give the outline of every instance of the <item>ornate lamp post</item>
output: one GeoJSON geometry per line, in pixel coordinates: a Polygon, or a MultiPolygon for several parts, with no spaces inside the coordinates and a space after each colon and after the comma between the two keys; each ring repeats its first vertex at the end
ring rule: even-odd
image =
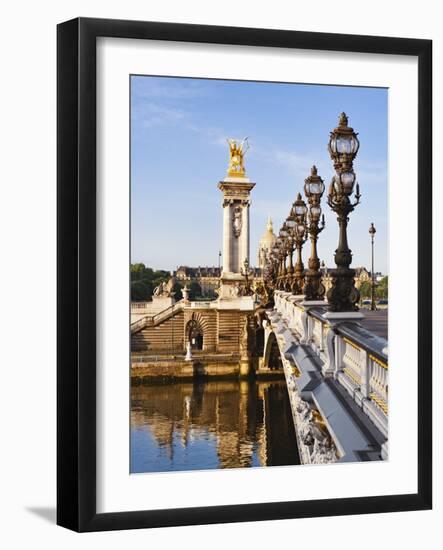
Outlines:
{"type": "Polygon", "coordinates": [[[289,259],[289,264],[287,267],[287,272],[286,279],[285,290],[291,291],[294,278],[294,267],[293,263],[294,243],[291,226],[291,213],[283,224],[285,231],[284,243],[286,252],[289,259]]]}
{"type": "Polygon", "coordinates": [[[283,256],[281,248],[282,240],[278,237],[274,246],[272,249],[276,259],[277,268],[276,269],[276,288],[280,290],[281,288],[281,283],[283,275],[283,256]]]}
{"type": "Polygon", "coordinates": [[[255,290],[261,301],[265,306],[271,305],[273,301],[273,291],[275,290],[276,274],[275,267],[276,269],[276,259],[274,253],[271,251],[266,257],[266,261],[263,267],[262,272],[262,284],[257,284],[255,290]]]}
{"type": "Polygon", "coordinates": [[[311,175],[305,179],[304,191],[309,203],[309,212],[307,230],[310,236],[311,244],[311,254],[308,264],[308,269],[305,275],[305,281],[304,292],[306,301],[314,301],[323,300],[325,292],[325,288],[321,281],[320,262],[317,252],[317,242],[319,233],[324,230],[325,224],[324,217],[321,210],[321,199],[325,187],[322,178],[317,174],[317,169],[314,165],[311,169],[311,175]]]}
{"type": "Polygon", "coordinates": [[[297,253],[296,261],[294,269],[294,274],[291,289],[296,296],[302,294],[304,285],[304,267],[302,259],[302,248],[307,239],[306,224],[307,207],[299,192],[296,200],[293,204],[290,214],[286,223],[290,223],[291,234],[297,253]]]}
{"type": "Polygon", "coordinates": [[[267,259],[263,269],[263,280],[269,285],[274,285],[275,279],[275,273],[276,259],[272,248],[267,257],[267,259]]]}
{"type": "Polygon", "coordinates": [[[375,284],[374,261],[374,236],[376,232],[375,226],[372,222],[369,229],[369,233],[371,237],[371,308],[372,312],[376,310],[375,295],[375,284]]]}
{"type": "Polygon", "coordinates": [[[275,251],[275,245],[271,250],[269,256],[269,260],[265,267],[263,278],[264,278],[265,286],[272,291],[277,288],[277,284],[278,270],[279,262],[277,254],[275,251]]]}
{"type": "Polygon", "coordinates": [[[327,293],[327,297],[331,312],[341,312],[358,311],[357,303],[359,299],[359,292],[356,288],[354,282],[355,270],[349,268],[352,260],[352,254],[347,242],[347,225],[349,220],[348,216],[360,202],[360,195],[358,182],[356,186],[355,199],[352,203],[350,198],[354,190],[355,176],[353,169],[353,161],[359,149],[359,141],[356,134],[352,128],[348,127],[348,118],[345,113],[341,113],[338,126],[331,133],[328,148],[336,173],[331,182],[328,193],[328,204],[337,215],[339,226],[339,242],[334,257],[337,268],[331,271],[332,286],[327,293]]]}
{"type": "Polygon", "coordinates": [[[289,231],[285,221],[282,226],[280,230],[279,235],[282,240],[282,250],[284,257],[284,267],[282,285],[282,290],[290,290],[290,282],[292,275],[293,270],[292,259],[292,255],[293,251],[289,234],[289,231]],[[289,258],[289,264],[288,266],[285,259],[289,258]]]}

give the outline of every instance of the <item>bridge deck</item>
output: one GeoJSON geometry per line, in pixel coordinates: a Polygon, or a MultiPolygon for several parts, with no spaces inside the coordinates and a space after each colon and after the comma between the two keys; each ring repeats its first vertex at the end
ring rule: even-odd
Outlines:
{"type": "Polygon", "coordinates": [[[388,340],[388,312],[387,308],[382,310],[373,311],[369,310],[362,310],[366,318],[360,321],[364,328],[387,340],[388,340]]]}

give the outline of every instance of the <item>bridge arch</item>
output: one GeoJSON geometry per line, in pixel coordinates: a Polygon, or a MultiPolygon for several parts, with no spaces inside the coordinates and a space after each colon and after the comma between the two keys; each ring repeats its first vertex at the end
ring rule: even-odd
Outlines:
{"type": "Polygon", "coordinates": [[[272,370],[278,370],[283,368],[279,347],[275,333],[271,330],[265,327],[265,337],[263,357],[263,367],[272,370]]]}

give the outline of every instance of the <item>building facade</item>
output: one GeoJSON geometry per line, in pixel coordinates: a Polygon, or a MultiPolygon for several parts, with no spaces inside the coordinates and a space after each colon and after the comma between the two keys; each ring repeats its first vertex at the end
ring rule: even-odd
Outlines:
{"type": "Polygon", "coordinates": [[[221,271],[219,267],[205,267],[197,266],[199,267],[179,266],[173,275],[178,282],[187,284],[189,286],[192,282],[196,282],[200,286],[202,295],[203,296],[213,297],[216,289],[218,288],[221,271]]]}

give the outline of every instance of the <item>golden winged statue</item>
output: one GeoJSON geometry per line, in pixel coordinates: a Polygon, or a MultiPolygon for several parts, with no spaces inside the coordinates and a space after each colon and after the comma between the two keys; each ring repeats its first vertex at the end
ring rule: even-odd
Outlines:
{"type": "Polygon", "coordinates": [[[242,141],[234,139],[227,139],[229,147],[230,157],[228,169],[227,174],[231,177],[240,177],[245,176],[244,156],[249,148],[248,138],[246,136],[242,141]]]}

